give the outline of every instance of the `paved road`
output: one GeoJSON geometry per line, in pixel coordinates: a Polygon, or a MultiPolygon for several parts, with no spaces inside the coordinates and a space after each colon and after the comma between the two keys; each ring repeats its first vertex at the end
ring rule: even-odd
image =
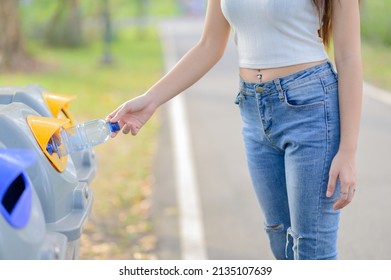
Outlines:
{"type": "MultiPolygon", "coordinates": [[[[222,60],[197,85],[186,91],[183,95],[187,117],[195,173],[197,178],[197,187],[203,232],[203,239],[206,253],[203,257],[210,259],[272,259],[266,236],[263,230],[263,218],[252,189],[247,169],[241,137],[240,118],[238,109],[234,103],[238,85],[237,54],[231,40],[222,60]]],[[[389,158],[391,154],[391,106],[365,96],[360,148],[358,156],[359,188],[354,201],[343,213],[341,222],[339,243],[341,259],[391,259],[391,243],[387,242],[391,232],[391,222],[389,217],[391,208],[388,198],[391,193],[390,185],[391,177],[389,158]]],[[[168,114],[169,105],[164,105],[159,112],[161,116],[161,130],[158,141],[158,151],[154,168],[155,179],[153,216],[158,241],[157,254],[160,259],[180,259],[184,256],[180,233],[182,211],[177,202],[177,191],[175,178],[174,157],[175,148],[172,144],[171,132],[173,127],[168,114]]],[[[168,68],[177,60],[198,40],[202,27],[202,22],[192,19],[166,22],[162,27],[166,49],[166,61],[168,68]]]]}

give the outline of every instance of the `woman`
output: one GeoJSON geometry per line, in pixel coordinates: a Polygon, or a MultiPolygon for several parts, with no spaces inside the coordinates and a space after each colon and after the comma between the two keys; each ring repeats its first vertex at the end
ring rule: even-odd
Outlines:
{"type": "Polygon", "coordinates": [[[361,111],[362,83],[359,6],[358,0],[242,0],[209,0],[207,10],[204,29],[200,40],[178,63],[172,70],[144,94],[122,104],[105,119],[109,121],[119,121],[123,133],[136,135],[159,106],[192,85],[211,69],[222,56],[232,28],[239,52],[240,86],[236,101],[240,108],[243,122],[243,133],[249,168],[256,194],[265,215],[265,228],[269,236],[271,248],[276,259],[337,259],[337,233],[339,218],[339,210],[351,202],[356,186],[355,161],[361,111]],[[334,71],[324,49],[332,39],[334,47],[334,56],[338,75],[334,71]]]}

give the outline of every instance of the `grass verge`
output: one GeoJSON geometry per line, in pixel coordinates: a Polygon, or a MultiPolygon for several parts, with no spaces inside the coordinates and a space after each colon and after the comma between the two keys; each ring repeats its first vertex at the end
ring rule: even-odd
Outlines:
{"type": "Polygon", "coordinates": [[[362,48],[363,64],[364,76],[365,80],[381,88],[391,91],[391,56],[390,47],[387,47],[381,44],[370,44],[363,41],[362,48]]]}

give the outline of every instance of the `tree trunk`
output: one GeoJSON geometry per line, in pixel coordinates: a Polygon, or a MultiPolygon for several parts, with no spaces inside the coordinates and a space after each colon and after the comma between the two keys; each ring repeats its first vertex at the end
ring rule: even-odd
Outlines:
{"type": "Polygon", "coordinates": [[[9,70],[15,70],[23,68],[23,65],[25,65],[27,58],[24,48],[21,34],[20,30],[20,26],[18,10],[18,1],[14,0],[0,0],[0,71],[9,70]]]}
{"type": "Polygon", "coordinates": [[[82,26],[78,0],[62,0],[58,2],[58,6],[57,10],[49,22],[47,31],[46,36],[46,43],[51,46],[72,47],[78,47],[82,45],[82,26]]]}
{"type": "Polygon", "coordinates": [[[146,33],[148,22],[148,16],[149,0],[137,0],[136,4],[136,12],[138,27],[138,36],[140,40],[144,40],[146,36],[147,31],[146,33]]]}

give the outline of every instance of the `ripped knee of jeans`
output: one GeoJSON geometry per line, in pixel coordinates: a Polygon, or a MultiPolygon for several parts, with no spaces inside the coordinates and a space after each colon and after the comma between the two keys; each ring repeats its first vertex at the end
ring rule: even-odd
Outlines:
{"type": "Polygon", "coordinates": [[[265,225],[265,230],[270,232],[271,231],[280,232],[284,231],[284,224],[280,223],[282,224],[275,224],[269,225],[265,225]]]}
{"type": "Polygon", "coordinates": [[[285,255],[286,250],[285,246],[286,240],[286,233],[287,229],[289,226],[289,224],[279,223],[278,222],[274,223],[264,224],[264,228],[269,238],[270,245],[274,256],[277,260],[285,260],[287,259],[285,255]]]}
{"type": "Polygon", "coordinates": [[[293,242],[293,246],[290,247],[292,247],[294,259],[296,260],[300,259],[298,255],[300,242],[299,242],[302,237],[300,235],[293,231],[291,227],[290,226],[287,230],[286,245],[286,256],[288,256],[288,249],[290,248],[289,243],[289,236],[292,238],[293,242]]]}

